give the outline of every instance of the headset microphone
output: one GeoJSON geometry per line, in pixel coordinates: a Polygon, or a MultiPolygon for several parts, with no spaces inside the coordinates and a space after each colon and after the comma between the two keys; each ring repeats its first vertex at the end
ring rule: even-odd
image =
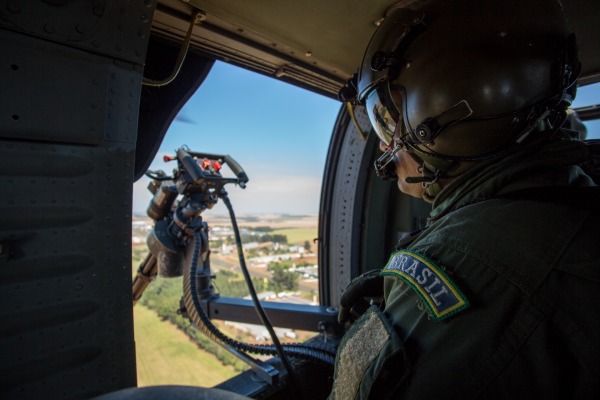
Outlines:
{"type": "Polygon", "coordinates": [[[405,182],[411,184],[417,183],[430,184],[436,182],[439,178],[439,170],[434,173],[430,172],[426,168],[423,173],[423,176],[407,177],[405,178],[405,182]]]}

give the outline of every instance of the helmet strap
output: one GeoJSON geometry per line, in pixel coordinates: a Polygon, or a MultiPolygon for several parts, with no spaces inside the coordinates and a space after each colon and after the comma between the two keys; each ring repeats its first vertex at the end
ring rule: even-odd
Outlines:
{"type": "Polygon", "coordinates": [[[442,159],[425,153],[420,152],[418,148],[410,146],[407,151],[420,166],[416,171],[421,175],[412,177],[406,177],[405,182],[410,184],[417,183],[421,183],[424,189],[422,197],[427,202],[432,203],[435,198],[443,189],[439,178],[451,178],[450,174],[460,166],[460,161],[442,159]]]}
{"type": "Polygon", "coordinates": [[[431,154],[428,154],[422,151],[417,147],[411,144],[407,144],[407,151],[416,162],[421,165],[422,177],[415,178],[412,182],[408,182],[406,183],[428,182],[426,181],[433,182],[433,178],[437,179],[442,178],[449,177],[449,174],[456,170],[459,166],[460,162],[456,160],[452,160],[441,158],[431,154]]]}
{"type": "Polygon", "coordinates": [[[426,187],[431,184],[437,182],[440,176],[440,172],[441,171],[437,170],[433,172],[428,169],[424,168],[424,165],[422,165],[418,168],[417,172],[422,174],[421,176],[407,177],[405,178],[405,182],[410,184],[417,183],[422,183],[424,187],[426,187]]]}

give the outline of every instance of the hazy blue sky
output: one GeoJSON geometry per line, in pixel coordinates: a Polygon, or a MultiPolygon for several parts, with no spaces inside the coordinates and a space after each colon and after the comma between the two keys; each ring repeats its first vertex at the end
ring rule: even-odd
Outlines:
{"type": "MultiPolygon", "coordinates": [[[[594,84],[585,86],[578,89],[576,97],[573,103],[574,108],[600,104],[600,83],[596,83],[594,84]]],[[[591,121],[586,123],[588,130],[588,134],[587,139],[600,139],[600,119],[595,121],[591,121]]]]}
{"type": "MultiPolygon", "coordinates": [[[[263,213],[318,214],[321,183],[326,155],[332,131],[341,103],[279,81],[223,63],[217,62],[208,76],[196,93],[183,108],[167,133],[151,169],[163,169],[169,174],[174,165],[161,162],[163,154],[174,154],[175,149],[185,144],[194,151],[230,155],[244,168],[250,179],[245,190],[229,184],[228,193],[237,214],[263,213]]],[[[144,214],[151,196],[147,189],[148,179],[143,177],[134,186],[134,212],[144,214]]],[[[226,208],[214,208],[215,212],[226,213],[226,208]]]]}
{"type": "MultiPolygon", "coordinates": [[[[228,189],[236,214],[265,213],[317,214],[325,159],[333,126],[341,105],[339,102],[249,71],[223,63],[217,62],[201,87],[183,108],[166,135],[152,169],[163,169],[170,174],[174,165],[162,163],[163,154],[174,154],[175,149],[185,144],[195,151],[231,155],[245,170],[250,180],[245,190],[231,185],[228,189]]],[[[144,214],[151,196],[147,189],[148,179],[143,177],[134,186],[134,212],[144,214]]],[[[574,107],[600,103],[600,83],[580,89],[574,107]]],[[[589,125],[590,138],[600,138],[600,122],[596,121],[589,125]]],[[[219,205],[213,211],[220,213],[227,213],[225,206],[219,205]]]]}

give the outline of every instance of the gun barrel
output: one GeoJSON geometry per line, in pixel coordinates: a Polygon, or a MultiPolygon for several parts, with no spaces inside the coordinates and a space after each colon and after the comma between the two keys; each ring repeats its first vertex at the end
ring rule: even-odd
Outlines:
{"type": "Polygon", "coordinates": [[[151,282],[156,278],[157,272],[157,263],[156,257],[149,253],[144,260],[140,265],[137,274],[133,280],[132,289],[133,306],[135,306],[137,302],[141,297],[144,291],[149,284],[151,282]]]}

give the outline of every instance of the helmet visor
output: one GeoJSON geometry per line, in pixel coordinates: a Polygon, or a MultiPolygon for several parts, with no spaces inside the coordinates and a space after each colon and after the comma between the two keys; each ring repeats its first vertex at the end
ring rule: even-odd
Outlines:
{"type": "Polygon", "coordinates": [[[393,139],[394,133],[396,129],[396,124],[400,122],[400,115],[395,107],[390,107],[384,102],[380,96],[380,93],[387,90],[388,82],[378,82],[378,87],[371,91],[364,100],[365,105],[370,121],[378,138],[386,145],[390,145],[393,139]]]}
{"type": "Polygon", "coordinates": [[[365,104],[371,123],[378,137],[387,145],[391,143],[396,126],[400,122],[401,113],[399,108],[394,105],[390,94],[389,81],[395,79],[395,76],[390,76],[390,69],[397,70],[396,66],[400,63],[403,50],[412,40],[417,26],[422,25],[423,15],[414,11],[397,7],[391,9],[371,39],[364,56],[358,76],[358,102],[365,104]]]}

